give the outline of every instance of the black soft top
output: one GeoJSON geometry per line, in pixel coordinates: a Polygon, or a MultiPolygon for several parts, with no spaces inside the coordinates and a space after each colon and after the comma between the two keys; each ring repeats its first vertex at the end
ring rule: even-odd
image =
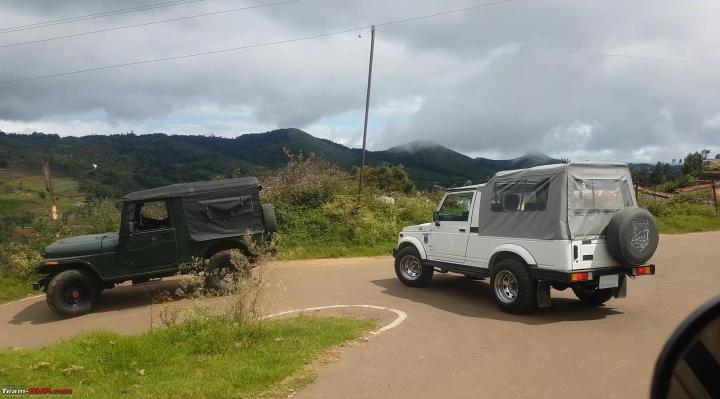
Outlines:
{"type": "Polygon", "coordinates": [[[254,187],[259,187],[259,183],[256,177],[244,177],[240,178],[228,179],[221,180],[174,184],[130,193],[123,197],[123,201],[141,201],[155,199],[175,197],[182,197],[194,194],[254,187]]]}

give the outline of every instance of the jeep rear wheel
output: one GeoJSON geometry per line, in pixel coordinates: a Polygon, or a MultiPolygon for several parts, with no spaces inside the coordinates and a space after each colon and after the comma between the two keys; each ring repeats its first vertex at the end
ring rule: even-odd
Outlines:
{"type": "Polygon", "coordinates": [[[414,287],[422,287],[428,284],[433,275],[434,271],[431,266],[423,265],[422,260],[416,248],[411,246],[407,246],[399,251],[395,260],[395,269],[398,279],[407,286],[414,287]]]}
{"type": "Polygon", "coordinates": [[[87,272],[80,270],[66,270],[54,276],[48,285],[46,298],[48,305],[52,311],[61,316],[66,317],[75,317],[89,313],[96,304],[98,296],[98,285],[96,279],[87,272]]]}
{"type": "Polygon", "coordinates": [[[613,289],[600,289],[596,287],[593,288],[589,287],[577,286],[572,288],[573,291],[578,298],[585,304],[591,306],[598,306],[603,304],[610,300],[614,295],[613,289]]]}
{"type": "Polygon", "coordinates": [[[503,311],[514,314],[520,314],[529,312],[537,308],[537,289],[536,282],[531,278],[526,265],[514,259],[506,259],[499,262],[493,269],[491,283],[497,304],[503,311]]]}
{"type": "Polygon", "coordinates": [[[205,288],[216,291],[221,294],[230,291],[235,287],[238,280],[249,276],[251,266],[246,256],[236,250],[219,251],[209,258],[207,266],[205,270],[205,288]]]}

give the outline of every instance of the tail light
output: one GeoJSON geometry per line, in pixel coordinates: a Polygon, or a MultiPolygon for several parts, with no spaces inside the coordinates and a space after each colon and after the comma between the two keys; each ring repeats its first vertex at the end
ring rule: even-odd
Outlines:
{"type": "Polygon", "coordinates": [[[633,270],[633,276],[650,275],[654,275],[655,273],[655,269],[654,265],[647,265],[649,266],[634,267],[633,270]]]}
{"type": "Polygon", "coordinates": [[[592,272],[581,272],[579,273],[572,273],[570,277],[570,278],[572,282],[576,282],[587,281],[592,280],[593,276],[592,277],[592,272]]]}

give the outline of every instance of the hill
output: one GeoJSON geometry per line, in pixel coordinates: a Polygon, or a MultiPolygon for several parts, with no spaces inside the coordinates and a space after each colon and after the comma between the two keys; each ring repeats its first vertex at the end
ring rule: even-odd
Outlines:
{"type": "Polygon", "coordinates": [[[542,165],[563,163],[564,161],[552,158],[542,153],[536,152],[532,152],[517,158],[506,160],[495,160],[483,158],[476,158],[477,161],[489,169],[497,171],[502,170],[523,169],[542,165]]]}
{"type": "MultiPolygon", "coordinates": [[[[179,182],[209,179],[254,173],[284,165],[287,161],[283,148],[296,152],[311,153],[337,164],[345,170],[361,164],[361,150],[347,147],[325,139],[317,138],[299,129],[280,129],[271,132],[242,135],[234,138],[158,134],[142,135],[129,134],[68,137],[38,133],[28,134],[9,134],[0,132],[0,167],[12,170],[39,171],[43,156],[51,154],[54,174],[76,179],[80,182],[80,191],[102,197],[118,197],[129,191],[179,182]]],[[[434,143],[419,141],[381,151],[368,151],[367,164],[403,164],[419,187],[463,185],[468,181],[476,183],[485,181],[497,171],[560,162],[543,154],[530,154],[510,160],[475,159],[434,143]]]]}

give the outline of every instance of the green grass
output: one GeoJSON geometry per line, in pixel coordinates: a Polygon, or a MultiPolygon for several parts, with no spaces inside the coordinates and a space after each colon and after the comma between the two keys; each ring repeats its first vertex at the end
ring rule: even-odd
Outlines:
{"type": "Polygon", "coordinates": [[[10,213],[15,211],[19,208],[27,204],[28,200],[24,199],[8,197],[9,196],[0,196],[0,214],[5,214],[10,213]]]}
{"type": "Polygon", "coordinates": [[[373,245],[362,245],[335,243],[331,244],[304,245],[301,243],[294,243],[287,245],[280,245],[278,249],[278,258],[282,260],[311,259],[347,257],[371,256],[390,255],[397,242],[382,243],[373,245]]]}
{"type": "Polygon", "coordinates": [[[714,208],[707,206],[691,205],[687,205],[678,209],[674,209],[670,213],[658,216],[657,221],[660,232],[667,234],[676,234],[720,230],[720,215],[715,214],[714,208]]]}
{"type": "Polygon", "coordinates": [[[670,200],[657,202],[653,201],[644,201],[640,205],[647,208],[656,218],[660,232],[666,234],[676,234],[720,230],[720,216],[715,210],[714,206],[711,201],[711,195],[707,192],[691,192],[693,193],[680,194],[676,195],[670,200]]]}
{"type": "Polygon", "coordinates": [[[39,294],[40,292],[32,290],[32,283],[9,276],[0,273],[0,303],[16,300],[34,294],[39,294]]]}
{"type": "Polygon", "coordinates": [[[314,374],[308,367],[330,348],[359,337],[373,327],[373,323],[359,320],[332,318],[301,317],[292,319],[266,322],[261,329],[214,320],[194,320],[164,329],[150,331],[138,336],[125,336],[107,332],[96,332],[80,336],[61,343],[34,350],[0,350],[0,380],[3,384],[24,387],[68,388],[73,390],[73,397],[88,398],[206,398],[282,396],[314,380],[314,374]]]}
{"type": "MultiPolygon", "coordinates": [[[[50,198],[40,198],[39,192],[46,192],[43,176],[21,171],[6,171],[0,175],[0,214],[21,210],[33,213],[48,213],[50,206],[50,198]]],[[[84,195],[78,192],[79,183],[76,179],[57,177],[53,179],[54,194],[58,199],[57,204],[61,212],[71,208],[75,203],[84,201],[84,195]]]]}

